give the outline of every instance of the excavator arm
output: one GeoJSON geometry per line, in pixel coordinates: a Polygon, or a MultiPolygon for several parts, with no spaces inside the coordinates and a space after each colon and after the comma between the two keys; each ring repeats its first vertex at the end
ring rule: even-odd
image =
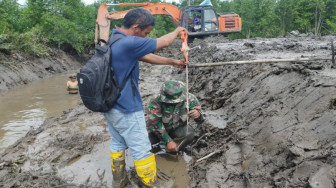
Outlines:
{"type": "Polygon", "coordinates": [[[95,41],[97,44],[98,40],[98,34],[100,34],[99,38],[104,40],[107,41],[109,37],[110,24],[110,20],[114,20],[123,19],[125,16],[130,10],[109,13],[107,7],[110,6],[135,6],[140,7],[147,10],[153,15],[168,15],[175,25],[179,26],[179,18],[181,14],[181,10],[177,7],[173,5],[164,3],[156,3],[158,4],[152,3],[121,3],[119,4],[103,4],[99,7],[98,12],[96,23],[95,41]]]}

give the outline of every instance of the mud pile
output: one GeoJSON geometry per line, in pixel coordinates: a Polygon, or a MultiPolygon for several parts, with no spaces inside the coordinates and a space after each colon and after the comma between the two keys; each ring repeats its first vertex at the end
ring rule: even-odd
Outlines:
{"type": "Polygon", "coordinates": [[[79,62],[80,61],[86,62],[85,61],[86,58],[81,58],[73,56],[67,55],[64,51],[56,49],[49,49],[49,57],[33,57],[29,55],[22,53],[17,53],[10,55],[0,54],[0,92],[6,91],[16,86],[30,83],[39,79],[45,78],[51,76],[52,74],[65,72],[71,70],[77,69],[81,66],[79,62]]]}
{"type": "MultiPolygon", "coordinates": [[[[26,136],[17,141],[15,144],[5,150],[2,154],[0,168],[0,184],[5,187],[56,187],[79,186],[82,184],[75,184],[71,178],[75,178],[73,174],[77,172],[62,172],[60,171],[75,162],[82,156],[90,154],[97,144],[110,140],[109,134],[106,128],[105,121],[100,113],[94,113],[87,110],[83,104],[64,113],[61,117],[49,118],[37,129],[29,131],[26,136]]],[[[93,186],[101,186],[98,181],[93,184],[86,184],[93,186]]]]}
{"type": "MultiPolygon", "coordinates": [[[[317,62],[235,65],[189,68],[189,91],[197,96],[207,117],[207,121],[197,128],[197,137],[190,149],[193,160],[189,162],[190,187],[335,187],[336,183],[336,103],[336,73],[330,61],[315,61],[317,62]]],[[[64,187],[111,187],[111,174],[109,165],[108,146],[111,140],[103,116],[98,113],[92,113],[80,105],[59,117],[48,119],[40,128],[30,131],[27,135],[5,151],[0,157],[0,184],[6,187],[49,187],[53,186],[64,187]]],[[[331,56],[330,42],[335,36],[316,37],[311,35],[290,35],[273,39],[229,40],[219,36],[193,41],[189,55],[191,64],[241,60],[331,56]]],[[[161,85],[166,80],[175,79],[185,81],[185,72],[169,66],[153,66],[141,62],[140,91],[146,108],[151,97],[158,93],[161,85]]],[[[157,53],[165,57],[182,58],[180,41],[176,41],[172,47],[157,53]]],[[[126,161],[129,170],[132,162],[126,161]]]]}
{"type": "MultiPolygon", "coordinates": [[[[189,172],[192,178],[191,187],[215,187],[219,186],[246,187],[336,187],[336,125],[335,114],[336,70],[331,68],[331,61],[322,61],[320,62],[260,64],[246,65],[230,65],[218,67],[202,68],[192,68],[190,77],[191,92],[196,93],[208,114],[209,122],[200,129],[198,142],[194,144],[193,155],[198,159],[209,154],[215,155],[194,164],[189,172]]],[[[201,48],[190,55],[194,63],[201,62],[283,58],[298,57],[331,57],[331,39],[335,39],[335,36],[317,37],[306,35],[300,35],[274,39],[257,39],[220,42],[217,37],[200,43],[201,48]],[[206,51],[203,57],[202,51],[206,51]]]]}

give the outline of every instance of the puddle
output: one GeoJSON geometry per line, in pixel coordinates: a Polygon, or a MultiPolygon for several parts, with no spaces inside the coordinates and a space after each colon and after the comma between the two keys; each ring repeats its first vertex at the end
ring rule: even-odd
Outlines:
{"type": "Polygon", "coordinates": [[[177,156],[165,154],[161,154],[163,155],[156,155],[157,168],[161,170],[161,171],[175,179],[175,182],[174,187],[177,188],[185,188],[189,187],[190,178],[187,171],[187,165],[186,161],[184,157],[179,155],[177,156]]]}
{"type": "Polygon", "coordinates": [[[0,151],[12,144],[27,133],[29,129],[37,127],[42,124],[45,119],[49,117],[62,115],[63,111],[78,105],[79,95],[69,95],[66,90],[66,82],[67,82],[69,73],[63,73],[52,77],[36,81],[30,84],[20,86],[0,94],[0,151]]]}

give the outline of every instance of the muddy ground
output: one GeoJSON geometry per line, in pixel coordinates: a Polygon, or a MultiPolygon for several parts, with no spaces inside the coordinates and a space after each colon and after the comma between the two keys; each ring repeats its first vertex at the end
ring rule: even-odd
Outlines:
{"type": "MultiPolygon", "coordinates": [[[[190,187],[336,187],[336,81],[336,70],[332,68],[331,61],[313,61],[302,63],[283,63],[232,65],[196,68],[189,68],[189,81],[190,91],[197,96],[207,117],[207,121],[196,127],[197,137],[191,148],[192,159],[188,164],[190,187]]],[[[0,184],[4,187],[111,187],[111,177],[108,150],[110,139],[103,116],[98,113],[89,112],[82,104],[67,111],[61,116],[48,119],[40,128],[29,131],[27,135],[0,155],[0,184]]],[[[241,60],[331,56],[331,39],[335,40],[335,36],[316,37],[308,34],[298,34],[294,32],[283,37],[272,39],[261,38],[230,41],[219,35],[202,40],[194,40],[190,54],[190,64],[241,60]]],[[[153,66],[141,62],[140,88],[145,107],[151,97],[158,92],[161,85],[165,80],[174,79],[185,81],[185,72],[168,66],[153,66]]],[[[180,42],[176,41],[173,46],[157,54],[168,57],[181,58],[180,42]]],[[[130,176],[132,172],[132,160],[127,160],[127,167],[130,176]]],[[[184,187],[176,183],[174,187],[184,187]]]]}
{"type": "Polygon", "coordinates": [[[77,69],[81,67],[81,61],[87,59],[87,57],[80,57],[66,54],[64,51],[56,49],[49,49],[49,57],[37,57],[27,54],[20,52],[15,53],[10,55],[0,53],[0,93],[8,90],[17,86],[30,83],[37,80],[51,76],[51,75],[64,72],[77,69]]]}

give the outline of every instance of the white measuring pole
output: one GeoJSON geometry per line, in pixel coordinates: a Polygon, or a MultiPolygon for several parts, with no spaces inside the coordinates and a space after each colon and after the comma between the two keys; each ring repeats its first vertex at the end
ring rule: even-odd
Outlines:
{"type": "MultiPolygon", "coordinates": [[[[187,112],[186,127],[187,125],[186,131],[186,135],[188,135],[188,131],[189,113],[189,101],[188,103],[189,95],[188,78],[188,49],[189,51],[188,42],[187,44],[188,38],[187,31],[182,31],[180,37],[181,35],[182,45],[181,52],[185,53],[184,54],[185,61],[186,65],[186,99],[185,103],[186,103],[187,112]]],[[[181,146],[184,141],[184,140],[179,144],[178,149],[181,146]]]]}
{"type": "Polygon", "coordinates": [[[188,79],[188,63],[186,66],[186,101],[187,113],[187,117],[186,124],[187,122],[186,127],[187,125],[186,135],[188,134],[188,130],[189,114],[189,104],[188,100],[189,98],[189,94],[188,79]]]}

